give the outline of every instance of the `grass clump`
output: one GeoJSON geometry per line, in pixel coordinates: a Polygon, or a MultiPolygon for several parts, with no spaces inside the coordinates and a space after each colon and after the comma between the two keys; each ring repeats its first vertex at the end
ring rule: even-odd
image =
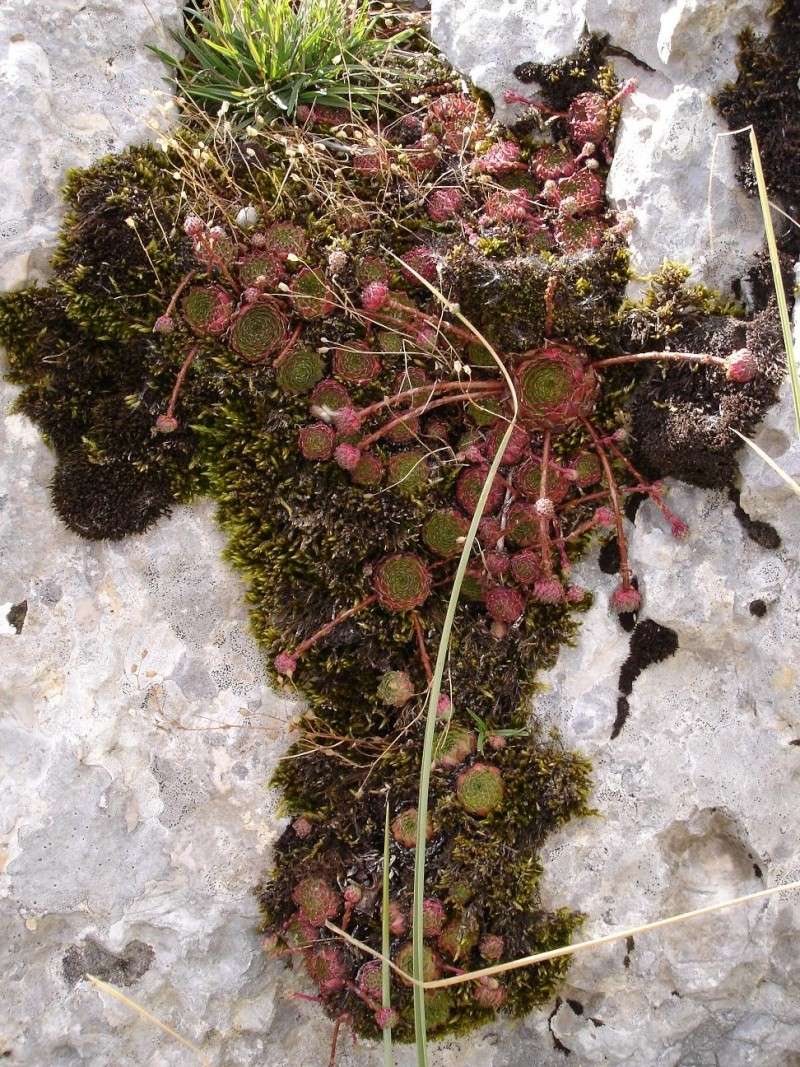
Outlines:
{"type": "Polygon", "coordinates": [[[342,0],[212,0],[193,11],[187,30],[172,35],[184,54],[182,59],[156,48],[154,52],[175,71],[174,79],[179,93],[203,109],[214,112],[227,103],[231,116],[243,123],[261,115],[262,119],[308,117],[308,108],[323,108],[323,117],[348,121],[350,111],[358,112],[373,107],[379,95],[390,96],[393,80],[402,74],[392,59],[392,50],[408,38],[411,31],[403,31],[387,39],[380,32],[380,21],[370,15],[368,3],[347,4],[342,0]],[[331,109],[347,109],[343,115],[330,115],[331,109]]]}

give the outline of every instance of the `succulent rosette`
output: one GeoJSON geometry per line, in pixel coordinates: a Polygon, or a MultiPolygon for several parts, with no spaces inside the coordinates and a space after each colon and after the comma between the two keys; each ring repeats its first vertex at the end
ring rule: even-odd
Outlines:
{"type": "Polygon", "coordinates": [[[232,298],[225,289],[216,285],[206,285],[191,287],[184,297],[181,306],[184,319],[192,331],[198,334],[220,334],[228,327],[233,308],[232,298]]]}
{"type": "Polygon", "coordinates": [[[279,303],[268,297],[264,297],[239,309],[233,320],[230,333],[230,345],[248,363],[263,362],[276,353],[285,343],[287,334],[287,319],[279,303]]]}
{"type": "Polygon", "coordinates": [[[430,571],[419,556],[409,553],[399,553],[386,558],[376,565],[373,577],[373,588],[381,606],[391,612],[407,612],[424,604],[430,594],[432,582],[430,571]]]}
{"type": "Polygon", "coordinates": [[[523,355],[514,371],[514,378],[519,398],[521,417],[526,424],[555,431],[563,430],[591,414],[598,390],[597,376],[584,355],[571,346],[551,344],[546,347],[523,355]]]}

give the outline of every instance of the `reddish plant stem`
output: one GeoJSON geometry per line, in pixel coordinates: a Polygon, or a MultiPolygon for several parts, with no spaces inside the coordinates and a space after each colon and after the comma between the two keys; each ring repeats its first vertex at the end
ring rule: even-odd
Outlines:
{"type": "Polygon", "coordinates": [[[514,90],[506,90],[504,93],[504,101],[508,104],[518,104],[532,107],[536,110],[555,117],[566,117],[567,112],[558,112],[540,100],[535,98],[527,97],[514,90]]]}
{"type": "Polygon", "coordinates": [[[297,991],[291,994],[291,999],[300,1000],[312,1003],[324,1005],[325,1001],[321,995],[312,995],[297,991]]]}
{"type": "Polygon", "coordinates": [[[649,361],[655,362],[662,361],[685,362],[693,362],[719,366],[724,370],[726,366],[725,360],[721,357],[706,354],[665,351],[634,354],[624,354],[596,361],[591,364],[594,369],[617,365],[649,361]]]}
{"type": "Polygon", "coordinates": [[[430,403],[413,408],[397,416],[369,435],[360,440],[357,447],[363,450],[369,447],[390,432],[395,427],[418,415],[442,406],[460,402],[471,401],[475,395],[479,398],[488,394],[483,390],[477,393],[467,393],[441,398],[430,403]]]}
{"type": "Polygon", "coordinates": [[[198,273],[194,270],[185,275],[174,292],[164,313],[165,316],[171,316],[176,306],[178,299],[187,286],[198,273]]]}
{"type": "Polygon", "coordinates": [[[617,103],[635,91],[638,87],[638,82],[634,77],[625,81],[618,91],[608,102],[609,107],[617,103]]]}
{"type": "Polygon", "coordinates": [[[615,456],[626,465],[628,469],[639,482],[639,490],[646,493],[654,502],[668,522],[672,523],[681,521],[677,515],[665,504],[660,491],[652,486],[648,482],[627,457],[616,445],[613,441],[609,441],[608,445],[615,456]]]}
{"type": "Polygon", "coordinates": [[[467,344],[471,344],[475,342],[475,337],[471,332],[455,324],[442,319],[435,319],[423,312],[417,309],[407,309],[406,305],[397,303],[390,298],[390,305],[395,306],[403,312],[410,310],[413,317],[423,324],[428,326],[436,330],[442,329],[467,344]]]}
{"type": "Polygon", "coordinates": [[[200,345],[195,345],[190,350],[183,362],[178,372],[168,404],[166,412],[167,417],[173,417],[179,393],[189,369],[193,362],[199,350],[200,345]]]}
{"type": "MultiPolygon", "coordinates": [[[[374,1011],[381,1007],[380,1003],[372,999],[353,982],[348,980],[346,983],[346,987],[371,1010],[374,1011]]],[[[341,928],[346,929],[343,924],[341,928]]]]}
{"type": "Polygon", "coordinates": [[[573,509],[587,503],[602,499],[608,496],[607,490],[600,490],[592,493],[583,495],[575,498],[564,503],[561,507],[562,512],[573,509]]]}
{"type": "Polygon", "coordinates": [[[241,293],[241,287],[233,277],[223,259],[215,253],[212,243],[205,233],[198,235],[198,239],[205,249],[209,266],[214,265],[219,269],[236,293],[241,293]]]}
{"type": "MultiPolygon", "coordinates": [[[[559,508],[563,512],[590,502],[607,498],[609,494],[607,490],[601,490],[578,497],[566,502],[559,508]]],[[[618,486],[618,493],[627,494],[645,491],[640,485],[627,487],[618,486]]]]}
{"type": "Polygon", "coordinates": [[[623,589],[631,586],[631,575],[618,490],[613,474],[609,460],[598,435],[588,419],[582,417],[581,421],[592,439],[593,445],[602,465],[611,500],[614,513],[620,560],[620,572],[623,589]]]}
{"type": "Polygon", "coordinates": [[[375,602],[377,598],[376,594],[371,594],[352,607],[340,613],[332,620],[321,628],[295,648],[292,654],[298,658],[310,649],[313,645],[333,631],[338,625],[357,614],[375,602]]]}
{"type": "Polygon", "coordinates": [[[441,966],[443,971],[456,975],[461,975],[466,973],[465,969],[447,963],[441,960],[441,966]]]}
{"type": "Polygon", "coordinates": [[[421,325],[430,327],[435,330],[442,330],[459,339],[462,343],[469,344],[475,343],[475,337],[469,331],[443,319],[435,319],[418,310],[399,303],[390,298],[386,305],[402,313],[400,317],[385,315],[375,312],[375,318],[370,321],[382,326],[390,326],[402,331],[408,329],[410,322],[415,322],[417,326],[421,325]]]}
{"type": "Polygon", "coordinates": [[[277,368],[289,355],[295,346],[302,332],[302,325],[298,324],[292,332],[289,338],[279,353],[275,358],[273,362],[273,367],[277,368]]]}
{"type": "Polygon", "coordinates": [[[328,1067],[335,1067],[337,1046],[339,1033],[342,1023],[350,1019],[350,1012],[344,1012],[337,1017],[334,1023],[329,1063],[328,1067]]]}
{"type": "Polygon", "coordinates": [[[407,389],[361,409],[359,413],[363,418],[367,418],[386,407],[427,393],[430,397],[437,393],[461,390],[463,391],[478,389],[482,392],[486,389],[499,392],[504,388],[504,383],[447,381],[428,384],[407,389]]]}
{"type": "Polygon", "coordinates": [[[421,661],[428,685],[432,683],[433,673],[431,663],[427,650],[422,625],[419,616],[417,612],[413,612],[411,616],[421,661]]]}
{"type": "MultiPolygon", "coordinates": [[[[592,529],[595,525],[594,518],[589,518],[573,529],[564,539],[565,542],[569,542],[575,540],[584,533],[592,529]]],[[[604,492],[601,496],[608,496],[604,492]]]]}

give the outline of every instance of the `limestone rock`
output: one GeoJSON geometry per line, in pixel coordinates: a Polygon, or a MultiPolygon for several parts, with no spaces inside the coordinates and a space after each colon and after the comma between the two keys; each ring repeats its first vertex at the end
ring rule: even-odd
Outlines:
{"type": "MultiPolygon", "coordinates": [[[[303,982],[261,950],[252,887],[268,867],[270,848],[283,826],[266,783],[285,749],[294,701],[267,689],[258,651],[248,634],[241,582],[220,559],[222,541],[208,506],[181,508],[147,534],[113,546],[83,542],[59,525],[46,496],[53,461],[32,424],[5,413],[0,443],[0,776],[5,786],[0,813],[0,959],[5,980],[0,1005],[0,1051],[22,1067],[180,1066],[198,1063],[196,1055],[88,985],[87,971],[115,984],[202,1048],[213,1067],[286,1067],[327,1062],[330,1027],[316,1006],[290,999],[303,982]]],[[[785,542],[771,553],[750,541],[725,498],[675,484],[670,502],[693,527],[688,542],[675,543],[651,505],[641,507],[632,534],[631,557],[642,578],[646,615],[677,632],[680,651],[635,680],[627,721],[613,742],[619,671],[628,654],[628,638],[605,607],[615,580],[585,560],[575,578],[597,592],[574,648],[564,650],[533,710],[595,760],[597,818],[568,826],[545,854],[545,897],[586,911],[588,936],[799,876],[796,834],[800,726],[797,671],[798,501],[754,456],[743,458],[742,505],[753,517],[774,523],[785,542]]],[[[434,1067],[587,1067],[598,1064],[638,1067],[787,1067],[800,1057],[797,897],[753,906],[576,959],[560,1001],[523,1021],[501,1021],[464,1040],[433,1046],[434,1067]]],[[[484,4],[434,0],[435,32],[454,60],[495,93],[522,59],[553,59],[572,48],[585,19],[656,68],[626,107],[611,184],[615,198],[638,216],[634,242],[645,268],[665,250],[727,284],[759,233],[756,218],[734,184],[732,155],[721,141],[714,205],[721,260],[712,260],[704,243],[706,165],[716,121],[707,104],[707,90],[732,74],[736,32],[763,10],[751,0],[634,4],[627,0],[484,4]]],[[[158,89],[163,71],[144,48],[175,22],[179,0],[9,0],[0,11],[5,43],[3,285],[17,284],[43,270],[59,223],[57,193],[65,169],[148,135],[147,121],[162,105],[138,91],[158,89]]],[[[787,392],[755,439],[796,476],[800,472],[787,392]]],[[[343,1035],[340,1065],[372,1066],[380,1053],[343,1035]]],[[[414,1049],[400,1048],[397,1067],[412,1067],[414,1049]]]]}
{"type": "MultiPolygon", "coordinates": [[[[646,669],[634,683],[628,718],[616,739],[610,738],[617,713],[619,671],[628,653],[628,637],[607,613],[607,592],[616,579],[605,578],[574,649],[564,651],[548,679],[551,691],[536,702],[535,713],[560,727],[566,743],[584,750],[594,761],[599,818],[564,830],[545,853],[546,882],[552,897],[587,912],[586,935],[598,935],[799,878],[800,860],[790,827],[797,795],[800,686],[797,654],[800,564],[792,532],[798,523],[798,507],[763,510],[784,538],[784,547],[773,553],[750,541],[726,497],[671,482],[670,505],[690,523],[690,537],[677,543],[652,504],[641,506],[631,535],[631,563],[643,582],[643,614],[676,631],[680,648],[672,658],[646,669]]],[[[677,1064],[784,1065],[800,1050],[800,1015],[795,1002],[800,973],[787,952],[800,927],[800,905],[794,895],[696,920],[577,958],[550,1029],[582,1064],[677,1064]],[[584,1006],[582,1014],[569,1007],[572,1000],[584,1006]]],[[[581,564],[579,581],[597,584],[590,560],[581,564]]]]}
{"type": "Polygon", "coordinates": [[[149,138],[148,123],[166,124],[174,109],[164,81],[165,68],[146,46],[155,45],[171,51],[174,45],[167,32],[178,27],[181,0],[11,0],[0,6],[0,93],[3,105],[3,120],[0,132],[0,173],[4,195],[0,212],[0,232],[3,248],[0,258],[0,287],[9,289],[45,272],[60,222],[60,191],[67,168],[86,165],[104,154],[149,138]]]}

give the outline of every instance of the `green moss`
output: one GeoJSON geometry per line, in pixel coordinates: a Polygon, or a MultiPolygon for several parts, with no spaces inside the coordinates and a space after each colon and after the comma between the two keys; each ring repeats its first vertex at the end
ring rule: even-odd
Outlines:
{"type": "MultiPolygon", "coordinates": [[[[70,178],[67,219],[51,285],[0,299],[0,337],[9,349],[9,378],[23,388],[17,408],[34,418],[58,454],[53,499],[68,525],[86,536],[116,538],[148,527],[178,501],[203,492],[213,497],[227,541],[226,556],[245,578],[252,627],[268,662],[307,643],[292,682],[308,705],[275,776],[287,814],[299,816],[276,843],[274,867],[259,889],[265,930],[283,940],[318,978],[340,968],[353,981],[364,959],[323,939],[312,960],[304,955],[305,923],[343,914],[342,886],[364,890],[347,928],[358,938],[381,945],[380,915],[369,893],[379,883],[387,793],[395,821],[390,878],[391,899],[406,919],[411,905],[413,827],[428,676],[421,647],[433,658],[447,607],[455,559],[485,474],[482,458],[467,468],[461,448],[487,449],[486,421],[460,400],[410,422],[415,447],[403,448],[387,434],[363,445],[360,428],[339,431],[346,409],[378,404],[396,391],[449,378],[455,358],[471,367],[474,381],[495,380],[496,370],[483,351],[452,338],[431,352],[425,341],[355,320],[341,306],[356,306],[377,238],[403,255],[427,227],[417,204],[397,195],[390,214],[369,217],[342,238],[341,211],[373,211],[355,196],[368,185],[354,177],[350,205],[289,203],[285,188],[285,154],[266,131],[254,144],[259,167],[232,164],[236,185],[255,203],[275,203],[280,214],[257,247],[228,247],[224,266],[205,271],[176,225],[183,212],[175,159],[151,149],[133,149],[70,178]],[[212,335],[204,327],[218,302],[186,315],[194,290],[224,292],[231,301],[231,322],[212,335]],[[259,278],[268,260],[290,287],[248,303],[240,291],[259,278]],[[196,271],[170,333],[151,332],[181,280],[196,271]],[[346,242],[350,262],[331,300],[325,273],[328,254],[346,242]],[[341,442],[368,449],[349,473],[330,459],[341,442]],[[182,373],[173,434],[153,432],[182,373]],[[330,621],[364,603],[336,627],[330,621]]],[[[540,851],[549,833],[588,811],[589,767],[537,727],[478,760],[469,712],[501,732],[525,729],[537,675],[575,635],[577,621],[566,606],[528,603],[521,619],[501,640],[482,604],[488,575],[476,550],[457,610],[447,673],[454,717],[438,727],[431,793],[428,887],[447,908],[440,944],[430,934],[426,950],[435,966],[442,953],[464,967],[481,967],[480,937],[503,937],[506,959],[564,943],[580,923],[574,912],[544,910],[539,897],[540,851]]],[[[521,353],[543,346],[546,331],[594,358],[620,351],[621,344],[670,338],[722,307],[671,268],[636,306],[622,304],[629,273],[627,251],[613,239],[582,255],[539,254],[516,240],[469,248],[445,226],[437,238],[446,289],[513,367],[521,353]],[[545,330],[545,293],[554,300],[552,330],[545,330]]],[[[429,1027],[439,1034],[464,1032],[495,1017],[466,985],[429,996],[429,1027]]],[[[521,1015],[551,995],[568,965],[555,961],[507,976],[505,1012],[521,1015]]],[[[540,493],[540,465],[532,455],[528,468],[498,479],[489,510],[510,521],[508,540],[534,541],[538,526],[526,511],[527,531],[504,506],[508,484],[534,500],[540,493]]],[[[626,367],[605,376],[591,419],[603,434],[614,432],[642,375],[626,367]]],[[[556,93],[583,84],[609,89],[598,54],[588,52],[548,83],[556,93]]],[[[374,1015],[345,985],[324,994],[326,1011],[351,1013],[358,1032],[377,1037],[374,1015]]],[[[579,477],[589,478],[585,429],[575,424],[553,439],[554,461],[567,465],[582,454],[579,477]]],[[[398,1041],[413,1038],[410,989],[393,982],[398,1041]]],[[[209,217],[231,194],[223,168],[207,203],[193,206],[209,217]]],[[[324,158],[296,156],[292,164],[314,190],[324,158]]],[[[553,467],[547,494],[557,502],[578,489],[553,467]]],[[[424,289],[402,298],[421,313],[440,313],[424,289]]],[[[572,514],[576,527],[588,516],[579,500],[572,514]]],[[[576,557],[588,538],[568,544],[576,557]]]]}

